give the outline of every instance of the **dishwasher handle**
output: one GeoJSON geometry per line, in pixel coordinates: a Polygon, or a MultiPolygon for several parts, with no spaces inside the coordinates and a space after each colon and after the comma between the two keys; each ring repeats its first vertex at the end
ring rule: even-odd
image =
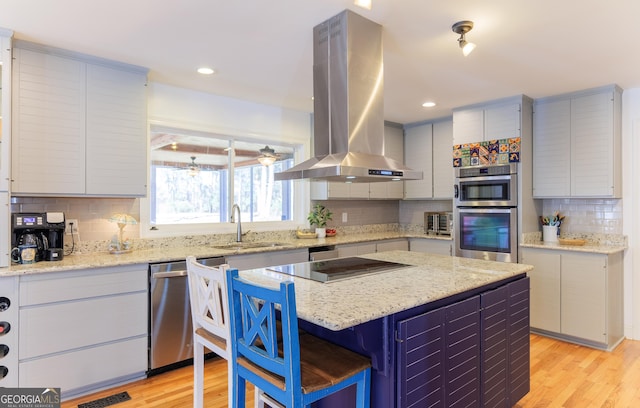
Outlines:
{"type": "Polygon", "coordinates": [[[169,278],[182,277],[187,276],[187,270],[176,270],[178,271],[157,272],[153,273],[152,275],[153,279],[160,279],[169,278]]]}

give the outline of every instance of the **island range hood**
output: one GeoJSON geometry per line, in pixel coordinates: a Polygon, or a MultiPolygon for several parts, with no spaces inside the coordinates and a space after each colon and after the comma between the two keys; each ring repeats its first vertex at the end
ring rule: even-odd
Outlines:
{"type": "Polygon", "coordinates": [[[382,26],[348,10],[346,10],[315,27],[313,31],[314,53],[313,81],[314,85],[314,157],[280,173],[275,173],[275,180],[305,179],[319,179],[331,181],[360,182],[372,182],[422,179],[422,172],[409,169],[403,164],[384,156],[383,77],[382,38],[382,26]]]}

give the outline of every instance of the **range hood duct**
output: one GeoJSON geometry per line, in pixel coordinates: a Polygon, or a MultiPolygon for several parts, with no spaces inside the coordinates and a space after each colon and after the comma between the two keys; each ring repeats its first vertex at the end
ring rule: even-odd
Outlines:
{"type": "Polygon", "coordinates": [[[315,27],[313,31],[314,53],[313,81],[314,85],[314,157],[285,171],[275,174],[275,180],[306,179],[319,179],[331,181],[372,182],[422,179],[422,172],[409,169],[403,164],[384,156],[383,75],[382,42],[382,26],[367,19],[349,10],[346,10],[315,27]]]}

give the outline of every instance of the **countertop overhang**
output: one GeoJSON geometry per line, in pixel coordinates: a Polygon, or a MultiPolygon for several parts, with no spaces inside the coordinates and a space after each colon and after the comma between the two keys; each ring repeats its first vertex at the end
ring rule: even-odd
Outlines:
{"type": "Polygon", "coordinates": [[[322,283],[275,272],[262,268],[240,271],[240,276],[254,283],[275,288],[283,281],[295,281],[296,301],[298,317],[309,322],[334,331],[338,331],[449,297],[517,277],[533,269],[532,265],[488,261],[408,251],[390,251],[366,255],[362,257],[412,265],[409,267],[326,283],[322,283]]]}

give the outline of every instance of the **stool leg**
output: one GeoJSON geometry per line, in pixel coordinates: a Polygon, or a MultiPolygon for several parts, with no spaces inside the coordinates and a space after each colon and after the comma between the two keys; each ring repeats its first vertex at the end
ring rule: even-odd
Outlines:
{"type": "Polygon", "coordinates": [[[255,387],[254,398],[255,403],[254,406],[256,408],[265,408],[265,405],[263,400],[262,399],[262,391],[259,387],[255,387]]]}
{"type": "Polygon", "coordinates": [[[193,404],[194,408],[202,408],[203,406],[204,380],[203,382],[204,374],[204,345],[194,338],[194,386],[193,393],[194,397],[193,404]]]}
{"type": "Polygon", "coordinates": [[[356,407],[361,408],[370,408],[370,384],[371,378],[370,369],[365,369],[361,374],[362,378],[357,382],[356,395],[356,407]]]}

